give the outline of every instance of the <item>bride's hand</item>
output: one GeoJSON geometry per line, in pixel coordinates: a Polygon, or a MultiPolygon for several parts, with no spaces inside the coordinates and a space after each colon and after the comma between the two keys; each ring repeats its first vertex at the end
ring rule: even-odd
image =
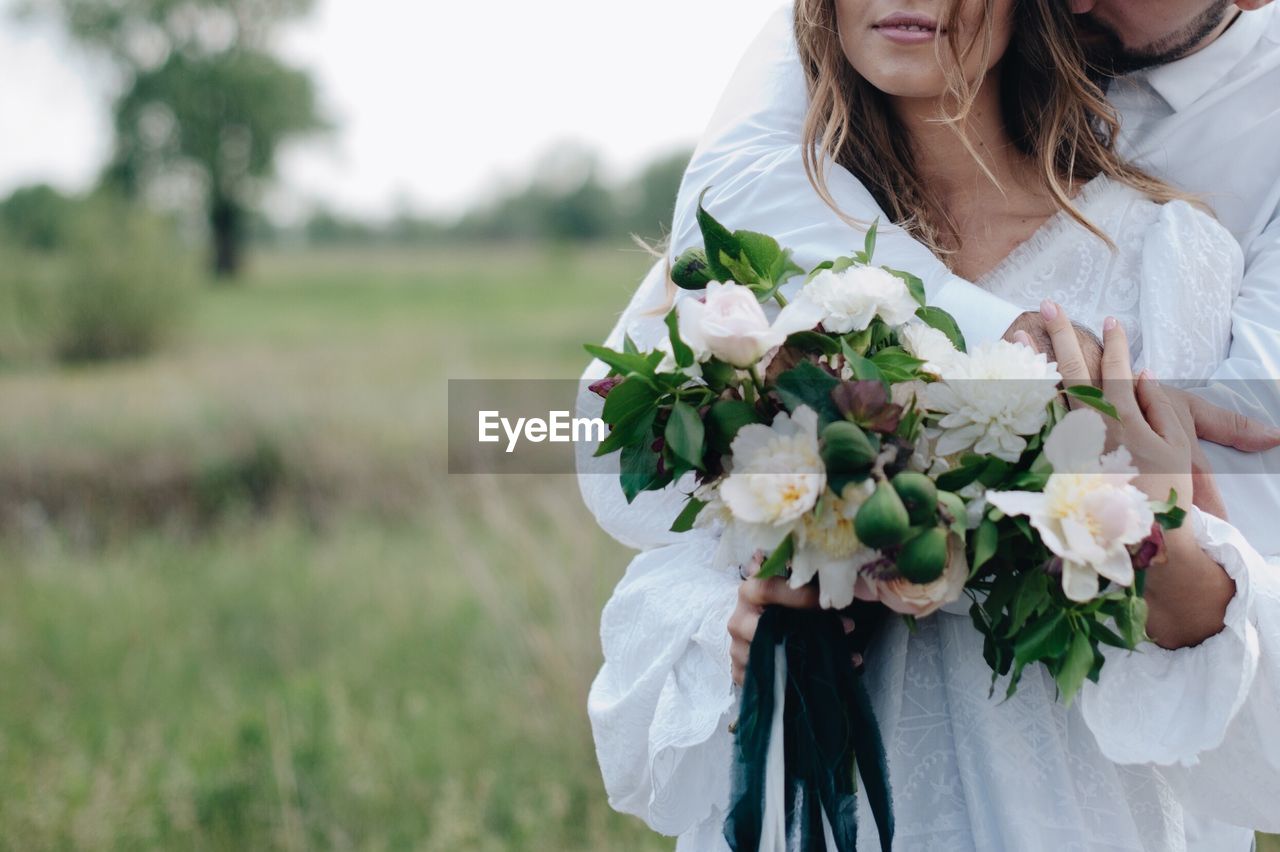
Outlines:
{"type": "MultiPolygon", "coordinates": [[[[1225,519],[1227,515],[1224,502],[1197,436],[1226,445],[1239,438],[1249,438],[1262,427],[1245,418],[1237,418],[1184,392],[1163,392],[1163,397],[1170,405],[1182,429],[1191,457],[1191,484],[1186,495],[1201,510],[1225,519]],[[1203,431],[1191,405],[1197,401],[1202,407],[1203,431]],[[1225,417],[1233,425],[1224,432],[1216,427],[1225,417]]],[[[1064,386],[1079,384],[1096,384],[1088,365],[1089,360],[1082,351],[1076,329],[1060,307],[1047,300],[1042,308],[1046,328],[1051,340],[1051,354],[1057,362],[1064,386]]],[[[1015,334],[1014,340],[1041,351],[1045,350],[1026,334],[1015,334]]],[[[1156,385],[1150,376],[1148,381],[1141,381],[1136,393],[1142,394],[1146,384],[1148,391],[1156,385]]],[[[1253,451],[1264,447],[1249,445],[1253,451]]],[[[1167,492],[1156,499],[1165,499],[1167,492]]],[[[1149,391],[1144,398],[1153,396],[1149,391]]]]}
{"type": "MultiPolygon", "coordinates": [[[[778,577],[763,579],[752,577],[743,582],[739,589],[737,605],[728,622],[728,631],[732,640],[730,650],[733,682],[742,686],[751,644],[755,634],[760,616],[765,606],[774,605],[797,609],[820,609],[817,586],[810,584],[797,589],[791,588],[785,579],[778,577]]],[[[853,623],[851,619],[843,618],[846,633],[852,631],[853,623]]],[[[853,662],[856,667],[862,661],[854,654],[853,662]]],[[[752,566],[754,571],[758,571],[761,559],[752,566]]]]}
{"type": "Polygon", "coordinates": [[[751,643],[754,637],[760,616],[765,606],[776,605],[798,609],[819,609],[819,597],[817,588],[809,584],[797,589],[791,589],[786,580],[780,577],[765,579],[751,577],[743,582],[739,589],[737,605],[728,622],[728,631],[732,640],[730,650],[733,681],[740,686],[743,682],[751,643]]]}
{"type": "MultiPolygon", "coordinates": [[[[1116,408],[1120,421],[1110,423],[1111,440],[1127,448],[1140,474],[1133,483],[1154,500],[1166,500],[1171,489],[1177,492],[1177,505],[1189,511],[1193,498],[1192,459],[1196,441],[1185,427],[1174,404],[1146,370],[1135,383],[1126,333],[1113,317],[1104,321],[1104,349],[1102,363],[1103,394],[1116,408]]],[[[1144,595],[1149,608],[1147,631],[1152,640],[1169,649],[1197,644],[1223,629],[1226,607],[1236,591],[1234,583],[1220,566],[1199,547],[1189,522],[1165,534],[1167,561],[1149,570],[1144,595]]],[[[1063,375],[1065,381],[1079,379],[1063,375]]]]}
{"type": "Polygon", "coordinates": [[[1131,356],[1125,331],[1113,317],[1104,320],[1104,348],[1102,360],[1102,387],[1105,398],[1114,405],[1119,415],[1119,422],[1108,423],[1111,444],[1124,446],[1132,456],[1133,464],[1141,472],[1133,483],[1155,501],[1168,499],[1171,491],[1176,492],[1178,506],[1189,511],[1193,500],[1192,445],[1174,405],[1150,372],[1145,370],[1135,382],[1131,369],[1131,356]]]}

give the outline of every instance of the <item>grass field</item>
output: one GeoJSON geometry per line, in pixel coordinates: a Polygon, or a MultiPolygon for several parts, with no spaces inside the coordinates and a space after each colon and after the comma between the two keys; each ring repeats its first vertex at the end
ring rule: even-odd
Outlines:
{"type": "Polygon", "coordinates": [[[445,379],[476,377],[572,378],[582,367],[581,341],[602,336],[648,263],[638,251],[552,251],[527,248],[444,253],[338,252],[262,255],[244,286],[201,291],[191,322],[172,348],[150,359],[97,367],[0,367],[0,801],[0,849],[194,849],[657,850],[673,845],[607,808],[583,704],[598,661],[598,612],[628,557],[591,524],[570,477],[451,477],[444,472],[445,379]]]}
{"type": "Polygon", "coordinates": [[[175,348],[148,360],[91,368],[8,369],[0,375],[0,682],[0,847],[16,849],[663,849],[671,846],[605,803],[585,716],[585,692],[598,662],[598,610],[626,563],[626,553],[595,530],[570,478],[449,477],[443,470],[445,378],[487,375],[574,377],[584,363],[579,342],[602,335],[647,262],[629,251],[556,252],[521,250],[448,254],[342,253],[262,256],[245,286],[203,292],[192,324],[175,348]]]}

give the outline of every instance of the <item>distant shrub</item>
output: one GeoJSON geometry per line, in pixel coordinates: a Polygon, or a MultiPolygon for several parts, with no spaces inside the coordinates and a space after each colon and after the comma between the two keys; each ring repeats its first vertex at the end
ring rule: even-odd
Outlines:
{"type": "Polygon", "coordinates": [[[49,250],[11,241],[0,245],[0,361],[26,361],[46,359],[79,362],[147,355],[179,324],[194,278],[194,268],[168,223],[138,207],[102,196],[75,202],[75,212],[69,216],[61,243],[49,250]]]}
{"type": "Polygon", "coordinates": [[[0,201],[0,236],[13,245],[43,251],[54,251],[65,247],[72,224],[78,209],[78,201],[45,184],[17,188],[6,198],[0,201]]]}
{"type": "Polygon", "coordinates": [[[0,363],[38,360],[48,356],[54,308],[54,295],[61,283],[65,261],[37,254],[0,243],[0,363]]]}
{"type": "Polygon", "coordinates": [[[260,437],[248,451],[240,455],[215,461],[199,471],[194,484],[196,507],[202,517],[214,517],[238,505],[249,507],[258,512],[265,510],[282,489],[287,472],[283,455],[277,445],[268,439],[260,437]]]}
{"type": "Polygon", "coordinates": [[[53,354],[63,361],[92,361],[142,355],[151,352],[178,322],[194,273],[167,223],[137,208],[114,200],[96,199],[88,202],[76,220],[68,243],[65,273],[55,297],[52,343],[53,354]]]}

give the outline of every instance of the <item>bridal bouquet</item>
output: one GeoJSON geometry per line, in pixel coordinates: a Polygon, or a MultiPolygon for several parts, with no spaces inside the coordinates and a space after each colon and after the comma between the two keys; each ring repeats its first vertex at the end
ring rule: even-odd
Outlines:
{"type": "Polygon", "coordinates": [[[1045,665],[1067,702],[1103,668],[1102,644],[1131,650],[1146,637],[1141,571],[1162,556],[1162,532],[1182,521],[1173,499],[1155,504],[1131,483],[1137,472],[1123,446],[1105,453],[1105,418],[1116,412],[1093,386],[1061,387],[1055,364],[1025,346],[998,340],[969,350],[951,316],[925,304],[923,284],[908,273],[873,265],[875,226],[860,251],[803,270],[766,234],[728,230],[699,206],[704,247],[683,253],[670,270],[676,286],[705,294],[679,301],[664,319],[670,334],[656,350],[642,353],[628,338],[622,351],[587,345],[612,371],[595,385],[610,431],[596,454],[620,453],[621,485],[628,499],[694,475],[695,486],[672,529],[712,525],[722,531],[716,560],[727,567],[759,563],[758,577],[784,576],[793,587],[816,582],[822,607],[835,611],[858,607],[857,636],[847,639],[837,620],[768,608],[753,640],[737,734],[734,799],[725,834],[736,850],[758,849],[795,834],[851,850],[856,830],[852,765],[859,767],[886,850],[893,832],[882,750],[865,692],[848,661],[850,644],[864,648],[872,613],[896,612],[911,622],[966,598],[995,682],[1004,675],[1011,696],[1026,665],[1045,665]],[[768,791],[770,776],[785,777],[786,805],[768,791]],[[804,282],[788,302],[780,286],[803,274],[804,282]],[[772,322],[763,307],[772,301],[780,307],[772,322]]]}

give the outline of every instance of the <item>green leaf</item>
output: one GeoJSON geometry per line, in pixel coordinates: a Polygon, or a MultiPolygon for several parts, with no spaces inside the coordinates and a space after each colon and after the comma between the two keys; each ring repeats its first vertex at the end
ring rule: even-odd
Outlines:
{"type": "Polygon", "coordinates": [[[662,359],[662,353],[658,351],[647,353],[635,353],[619,352],[593,344],[585,344],[584,349],[610,367],[614,373],[625,375],[634,373],[651,378],[657,365],[662,359]]]}
{"type": "Polygon", "coordinates": [[[985,517],[976,529],[974,537],[974,555],[971,571],[976,572],[996,554],[998,545],[998,529],[995,523],[985,517]]]}
{"type": "Polygon", "coordinates": [[[973,455],[962,458],[959,466],[938,475],[937,484],[940,489],[948,491],[957,492],[974,482],[981,476],[987,465],[988,461],[987,457],[973,455]]]}
{"type": "Polygon", "coordinates": [[[1131,649],[1135,646],[1127,643],[1124,639],[1095,618],[1088,622],[1088,628],[1091,636],[1101,643],[1123,649],[1131,649]]]}
{"type": "Polygon", "coordinates": [[[680,255],[673,265],[671,273],[672,280],[679,288],[691,290],[699,290],[705,288],[712,279],[706,253],[703,248],[690,248],[680,255]]]}
{"type": "Polygon", "coordinates": [[[777,259],[769,272],[769,277],[776,287],[793,277],[804,273],[804,269],[794,262],[791,257],[792,253],[790,249],[785,249],[777,259]]]}
{"type": "Polygon", "coordinates": [[[794,550],[793,534],[788,534],[765,560],[757,577],[761,579],[784,575],[794,550]]]}
{"type": "Polygon", "coordinates": [[[926,292],[922,280],[918,277],[907,272],[886,267],[881,267],[891,274],[903,280],[906,285],[909,292],[919,305],[926,306],[926,292]]]}
{"type": "Polygon", "coordinates": [[[852,344],[846,339],[841,339],[842,354],[853,373],[853,377],[858,380],[871,380],[885,382],[884,377],[874,362],[860,354],[852,344]]]}
{"type": "Polygon", "coordinates": [[[671,532],[682,533],[692,529],[697,518],[701,511],[708,503],[691,497],[675,520],[670,528],[671,532]]]}
{"type": "Polygon", "coordinates": [[[919,370],[925,362],[910,355],[899,347],[887,347],[877,352],[870,360],[874,364],[884,380],[894,384],[913,380],[918,377],[919,370]]]}
{"type": "Polygon", "coordinates": [[[733,259],[737,259],[741,253],[741,248],[733,234],[713,217],[703,206],[703,200],[711,187],[707,187],[700,193],[696,218],[703,236],[705,254],[713,279],[724,282],[734,279],[733,273],[721,262],[722,255],[733,259]]]}
{"type": "Polygon", "coordinates": [[[642,443],[622,448],[620,465],[621,469],[620,482],[627,502],[631,503],[639,493],[649,489],[659,481],[658,466],[658,454],[646,443],[642,443]]]}
{"type": "Polygon", "coordinates": [[[745,258],[731,256],[726,251],[721,251],[719,255],[720,264],[729,274],[729,278],[725,279],[751,288],[758,298],[762,296],[761,287],[761,282],[757,274],[745,258]]]}
{"type": "Polygon", "coordinates": [[[1065,652],[1071,637],[1071,630],[1064,611],[1059,609],[1053,611],[1032,624],[1015,640],[1015,658],[1024,664],[1043,659],[1053,659],[1065,652]]]}
{"type": "Polygon", "coordinates": [[[1126,597],[1123,603],[1115,613],[1115,621],[1122,637],[1129,647],[1135,647],[1147,638],[1146,627],[1148,608],[1146,602],[1140,597],[1133,595],[1126,597]]]}
{"type": "Polygon", "coordinates": [[[674,457],[694,469],[703,469],[704,426],[696,410],[687,403],[677,400],[674,404],[664,432],[666,446],[670,449],[674,457]]]}
{"type": "Polygon", "coordinates": [[[736,374],[736,368],[715,358],[711,358],[702,364],[702,371],[703,379],[711,389],[719,392],[733,382],[736,374]]]}
{"type": "Polygon", "coordinates": [[[1041,571],[1032,571],[1027,573],[1014,600],[1011,620],[1007,633],[1011,637],[1016,635],[1040,606],[1050,599],[1048,575],[1041,571]]]}
{"type": "Polygon", "coordinates": [[[1039,492],[1043,490],[1049,478],[1050,474],[1046,473],[1038,473],[1028,471],[1015,475],[1010,481],[1009,486],[1014,489],[1039,492]]]}
{"type": "Polygon", "coordinates": [[[721,454],[730,454],[732,441],[742,427],[752,423],[758,423],[759,419],[753,406],[741,400],[721,400],[712,405],[708,415],[707,426],[707,440],[712,449],[721,454]]]}
{"type": "Polygon", "coordinates": [[[771,284],[776,283],[771,276],[776,266],[785,261],[783,249],[774,238],[761,233],[740,230],[734,232],[733,236],[738,242],[741,248],[741,256],[756,274],[759,281],[771,284]]]}
{"type": "Polygon", "coordinates": [[[1091,385],[1079,384],[1064,388],[1066,394],[1116,420],[1120,419],[1116,408],[1109,402],[1105,398],[1102,390],[1091,385]]]}
{"type": "Polygon", "coordinates": [[[797,348],[810,352],[814,352],[830,356],[841,352],[841,342],[828,335],[812,331],[800,331],[789,335],[785,342],[785,346],[797,348]]]}
{"type": "Polygon", "coordinates": [[[1093,666],[1094,660],[1093,646],[1087,632],[1075,631],[1072,635],[1065,659],[1055,678],[1065,704],[1069,707],[1093,666]]]}
{"type": "Polygon", "coordinates": [[[658,392],[650,385],[633,377],[624,380],[612,388],[605,400],[602,410],[602,418],[608,423],[616,427],[655,408],[658,400],[658,392]]]}
{"type": "Polygon", "coordinates": [[[821,424],[841,418],[831,396],[831,391],[839,384],[839,380],[811,362],[804,362],[781,374],[776,380],[775,388],[788,411],[793,412],[802,405],[807,405],[817,413],[821,424]]]}
{"type": "Polygon", "coordinates": [[[1156,521],[1166,530],[1171,530],[1179,528],[1185,520],[1186,511],[1177,505],[1178,496],[1176,490],[1171,489],[1167,500],[1152,506],[1156,521]]]}
{"type": "Polygon", "coordinates": [[[674,308],[666,314],[665,323],[668,329],[670,341],[674,358],[678,367],[685,368],[692,366],[695,360],[694,354],[691,348],[681,339],[678,328],[678,311],[674,308]]]}
{"type": "Polygon", "coordinates": [[[956,349],[962,352],[967,352],[966,342],[956,321],[950,314],[941,308],[930,306],[923,306],[916,310],[915,315],[927,325],[940,331],[947,337],[956,349]]]}
{"type": "Polygon", "coordinates": [[[870,225],[865,238],[863,252],[865,256],[865,263],[869,264],[874,254],[877,238],[879,216],[870,225]]]}
{"type": "Polygon", "coordinates": [[[623,422],[613,425],[612,429],[594,453],[597,457],[607,455],[620,449],[635,445],[648,446],[653,442],[652,428],[656,419],[657,409],[653,408],[623,422]]]}

